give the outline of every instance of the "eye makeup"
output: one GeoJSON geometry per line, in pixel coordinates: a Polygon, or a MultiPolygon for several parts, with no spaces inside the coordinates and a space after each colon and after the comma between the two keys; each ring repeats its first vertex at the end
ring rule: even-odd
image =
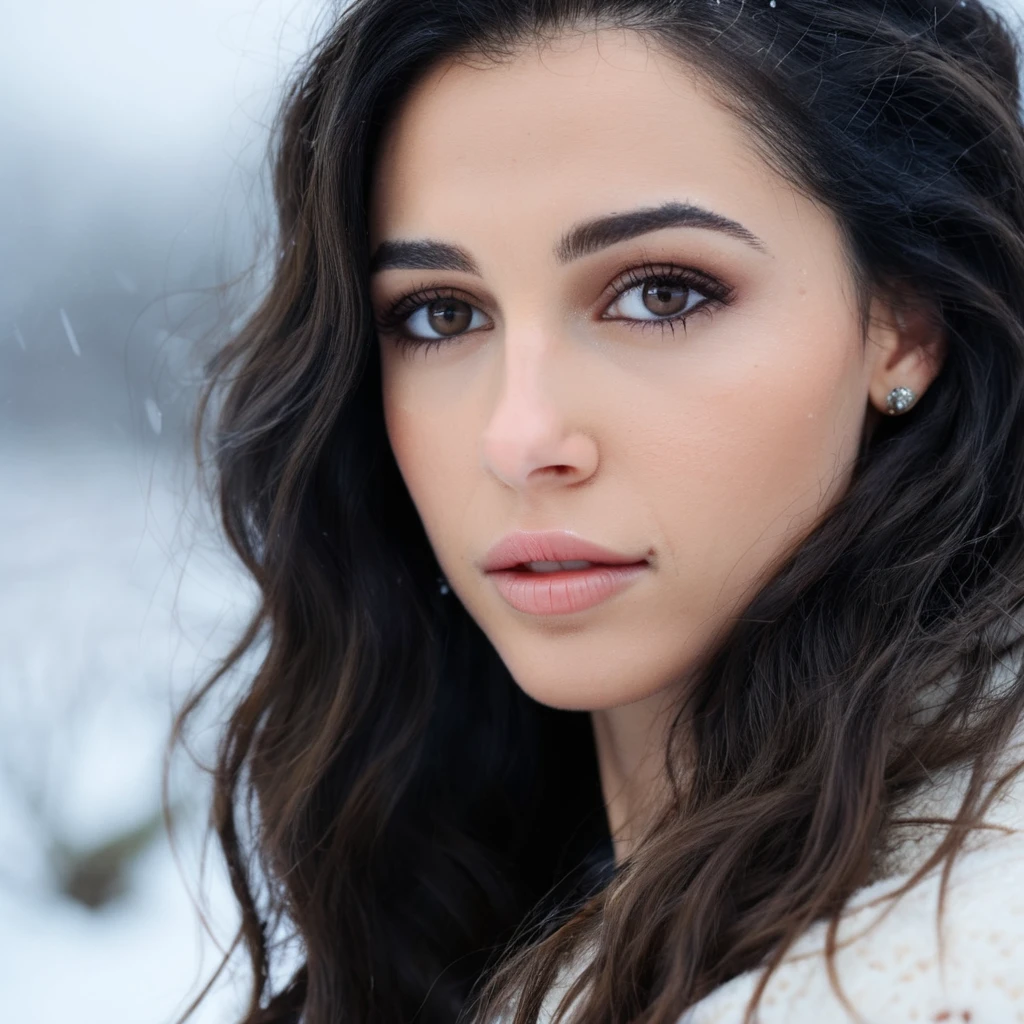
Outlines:
{"type": "MultiPolygon", "coordinates": [[[[655,327],[674,330],[699,312],[710,312],[731,302],[734,289],[702,270],[668,263],[645,263],[621,272],[606,290],[600,321],[622,323],[632,328],[648,329],[655,327]],[[623,303],[634,292],[638,293],[632,304],[633,315],[608,316],[608,310],[623,303]],[[699,302],[678,310],[673,308],[681,294],[704,296],[699,302]]],[[[493,322],[475,305],[471,296],[457,288],[442,286],[421,288],[400,296],[377,314],[376,325],[379,334],[393,338],[400,348],[429,348],[446,344],[469,333],[493,328],[493,322]]]]}

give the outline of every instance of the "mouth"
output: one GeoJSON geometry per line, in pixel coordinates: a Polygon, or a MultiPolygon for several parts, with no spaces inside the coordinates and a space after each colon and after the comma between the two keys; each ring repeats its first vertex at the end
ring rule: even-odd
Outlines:
{"type": "Polygon", "coordinates": [[[559,562],[553,561],[538,561],[522,563],[503,569],[491,570],[495,572],[512,572],[549,577],[585,573],[593,569],[624,568],[648,564],[645,560],[629,563],[609,563],[593,562],[585,560],[568,560],[559,562]]]}
{"type": "Polygon", "coordinates": [[[605,564],[579,560],[563,562],[531,562],[491,571],[487,574],[506,603],[519,612],[535,616],[567,615],[582,612],[601,604],[622,591],[647,573],[650,567],[647,561],[619,564],[605,564]]]}

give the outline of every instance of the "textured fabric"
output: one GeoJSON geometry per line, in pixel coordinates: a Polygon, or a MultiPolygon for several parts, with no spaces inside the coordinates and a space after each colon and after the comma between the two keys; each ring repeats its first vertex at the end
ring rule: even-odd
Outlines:
{"type": "MultiPolygon", "coordinates": [[[[950,875],[942,917],[942,952],[937,921],[941,868],[932,872],[902,897],[870,905],[900,887],[934,850],[944,831],[940,827],[904,826],[893,831],[881,878],[853,896],[840,923],[835,961],[840,986],[856,1013],[848,1012],[831,986],[824,955],[825,924],[814,925],[795,945],[770,980],[758,1007],[757,1024],[844,1024],[855,1021],[874,1024],[1024,1024],[1024,773],[1020,774],[986,814],[985,822],[1011,831],[977,831],[971,834],[950,875]]],[[[730,980],[682,1016],[679,1024],[739,1024],[761,973],[753,971],[730,980]]],[[[950,771],[899,808],[900,817],[955,817],[970,775],[965,771],[950,771]]],[[[581,958],[548,994],[538,1024],[546,1024],[585,959],[581,958]]],[[[1004,767],[1024,759],[1021,730],[1003,757],[1004,767]]]]}
{"type": "MultiPolygon", "coordinates": [[[[840,926],[835,964],[841,988],[863,1021],[875,1024],[923,1024],[927,1022],[971,1022],[975,1024],[1010,1024],[1024,1021],[1024,836],[1018,835],[970,852],[956,862],[950,879],[942,919],[944,948],[940,959],[937,922],[939,874],[934,873],[887,908],[866,903],[898,887],[901,877],[876,883],[861,891],[840,926]]],[[[760,1024],[821,1024],[858,1020],[843,1007],[830,983],[823,953],[824,925],[817,925],[804,936],[769,982],[757,1013],[760,1024]]],[[[682,1018],[685,1024],[733,1024],[740,1021],[758,977],[752,972],[723,985],[682,1018]]]]}

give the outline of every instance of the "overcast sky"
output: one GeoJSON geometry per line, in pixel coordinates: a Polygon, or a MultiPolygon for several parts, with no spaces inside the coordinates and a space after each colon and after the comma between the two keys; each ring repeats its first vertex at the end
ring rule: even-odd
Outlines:
{"type": "Polygon", "coordinates": [[[24,3],[8,1],[3,6],[4,31],[0,35],[0,92],[5,98],[0,114],[5,126],[24,129],[62,140],[70,151],[102,147],[112,159],[168,161],[178,152],[223,131],[226,122],[245,135],[247,121],[263,113],[274,85],[304,49],[316,14],[329,6],[316,0],[33,0],[24,3]]]}
{"type": "Polygon", "coordinates": [[[309,42],[317,18],[331,9],[327,0],[4,0],[0,52],[0,213],[4,227],[0,241],[0,275],[11,272],[22,281],[21,293],[5,297],[0,284],[0,319],[16,314],[28,280],[46,276],[61,256],[61,246],[92,227],[93,212],[116,204],[130,219],[158,219],[167,206],[213,210],[230,192],[241,188],[264,154],[267,124],[284,79],[309,42]]]}
{"type": "Polygon", "coordinates": [[[157,296],[212,285],[250,262],[253,231],[266,225],[269,213],[261,203],[258,175],[265,162],[269,123],[289,74],[335,6],[334,0],[0,0],[3,28],[0,32],[0,429],[43,422],[60,429],[132,432],[146,395],[155,392],[147,378],[128,396],[124,381],[148,375],[153,347],[174,324],[151,307],[157,296]]]}

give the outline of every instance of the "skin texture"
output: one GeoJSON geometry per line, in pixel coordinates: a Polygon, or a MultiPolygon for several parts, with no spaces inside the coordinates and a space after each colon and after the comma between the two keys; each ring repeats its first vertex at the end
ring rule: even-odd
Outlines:
{"type": "MultiPolygon", "coordinates": [[[[942,347],[924,317],[875,302],[866,341],[857,318],[852,282],[833,215],[794,190],[758,157],[742,127],[693,72],[634,34],[602,30],[574,33],[525,47],[508,63],[443,62],[408,95],[383,139],[371,202],[371,247],[386,241],[440,240],[464,249],[481,271],[385,269],[374,274],[371,292],[378,316],[407,294],[436,287],[477,309],[470,329],[431,348],[399,348],[394,329],[379,330],[384,414],[396,461],[453,592],[485,632],[521,688],[541,703],[591,712],[609,821],[620,861],[635,840],[657,793],[667,715],[699,660],[745,606],[774,564],[795,547],[846,488],[859,445],[892,388],[904,384],[921,396],[940,367],[942,347]],[[552,618],[526,615],[508,607],[478,565],[489,547],[511,530],[566,529],[620,553],[650,559],[651,570],[624,592],[589,610],[552,618]],[[563,235],[583,220],[670,202],[698,204],[738,222],[763,242],[763,251],[727,234],[695,226],[657,229],[565,263],[554,255],[563,235]],[[732,289],[729,304],[695,308],[685,326],[625,318],[654,315],[622,272],[648,265],[698,269],[732,289]]],[[[421,314],[406,323],[417,332],[437,337],[421,314]]],[[[686,303],[698,307],[709,297],[699,286],[686,303]]]]}

